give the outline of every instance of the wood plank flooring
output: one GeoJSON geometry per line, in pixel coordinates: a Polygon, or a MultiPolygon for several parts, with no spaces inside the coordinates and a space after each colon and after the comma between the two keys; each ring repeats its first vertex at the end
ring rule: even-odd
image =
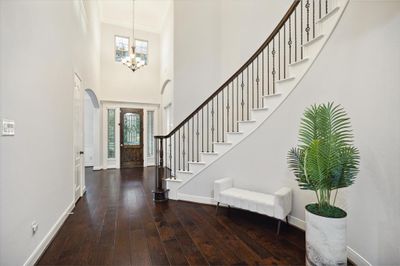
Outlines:
{"type": "Polygon", "coordinates": [[[36,265],[303,265],[305,256],[305,243],[304,232],[283,223],[279,237],[275,234],[277,221],[268,217],[236,209],[220,208],[218,216],[215,215],[215,207],[211,206],[179,201],[171,201],[160,204],[153,203],[151,192],[154,182],[154,168],[144,168],[98,171],[86,170],[86,182],[87,192],[78,202],[75,208],[41,258],[36,265]]]}

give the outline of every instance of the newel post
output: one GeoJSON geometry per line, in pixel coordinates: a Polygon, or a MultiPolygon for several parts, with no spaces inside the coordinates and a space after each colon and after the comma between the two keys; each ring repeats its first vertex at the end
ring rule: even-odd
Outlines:
{"type": "Polygon", "coordinates": [[[164,149],[163,151],[164,137],[162,136],[156,136],[154,137],[155,147],[155,187],[153,191],[153,200],[156,202],[163,202],[168,200],[168,190],[163,186],[164,168],[164,149]]]}

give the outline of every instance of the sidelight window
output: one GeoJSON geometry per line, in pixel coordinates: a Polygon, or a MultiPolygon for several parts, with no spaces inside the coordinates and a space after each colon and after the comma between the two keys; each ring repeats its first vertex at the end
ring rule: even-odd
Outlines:
{"type": "Polygon", "coordinates": [[[148,111],[147,114],[147,155],[148,157],[152,157],[154,154],[154,111],[148,111]]]}
{"type": "Polygon", "coordinates": [[[109,160],[110,159],[114,159],[115,157],[115,109],[108,109],[107,112],[107,128],[108,126],[107,133],[107,146],[108,152],[107,152],[109,160]]]}

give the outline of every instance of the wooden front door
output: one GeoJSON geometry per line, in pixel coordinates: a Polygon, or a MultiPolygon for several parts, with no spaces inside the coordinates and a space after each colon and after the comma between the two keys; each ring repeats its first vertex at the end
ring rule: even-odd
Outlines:
{"type": "Polygon", "coordinates": [[[143,110],[141,109],[121,108],[120,119],[120,153],[121,168],[139,167],[143,166],[143,110]]]}

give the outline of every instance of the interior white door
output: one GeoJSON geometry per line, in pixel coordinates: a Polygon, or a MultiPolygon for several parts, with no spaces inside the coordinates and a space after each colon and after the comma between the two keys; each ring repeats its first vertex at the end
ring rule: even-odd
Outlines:
{"type": "Polygon", "coordinates": [[[77,74],[74,74],[74,89],[73,96],[74,94],[73,107],[73,144],[74,172],[73,177],[75,202],[81,197],[83,193],[84,183],[84,168],[83,145],[83,94],[81,88],[81,80],[77,74]]]}

